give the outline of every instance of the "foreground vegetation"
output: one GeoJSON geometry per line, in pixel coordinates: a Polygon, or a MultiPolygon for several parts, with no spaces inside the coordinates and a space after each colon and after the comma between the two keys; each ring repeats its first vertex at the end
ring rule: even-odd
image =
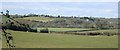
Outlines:
{"type": "MultiPolygon", "coordinates": [[[[2,39],[0,39],[0,49],[2,48],[2,44],[1,46],[2,42],[2,39]]],[[[1,34],[0,36],[1,38],[1,34]]]]}
{"type": "MultiPolygon", "coordinates": [[[[117,48],[118,46],[118,36],[87,36],[73,35],[55,34],[40,33],[25,32],[19,31],[6,30],[8,31],[6,32],[12,33],[12,34],[14,38],[14,40],[16,44],[16,48],[117,48]]],[[[5,38],[3,36],[3,48],[7,47],[6,46],[5,38]]]]}

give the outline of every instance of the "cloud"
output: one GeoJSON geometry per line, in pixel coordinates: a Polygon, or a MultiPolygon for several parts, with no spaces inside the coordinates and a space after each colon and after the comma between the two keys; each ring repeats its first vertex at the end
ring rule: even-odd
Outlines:
{"type": "Polygon", "coordinates": [[[108,9],[107,9],[104,11],[109,13],[113,11],[114,10],[108,9]]]}
{"type": "Polygon", "coordinates": [[[120,0],[98,0],[100,1],[96,0],[2,0],[2,2],[118,2],[120,0]]]}
{"type": "Polygon", "coordinates": [[[110,2],[101,2],[97,3],[99,2],[93,3],[86,3],[82,2],[84,3],[81,3],[77,2],[79,3],[73,2],[58,2],[60,3],[56,2],[45,2],[47,3],[43,2],[23,2],[25,3],[21,2],[11,2],[13,3],[9,2],[5,2],[3,5],[3,8],[6,9],[10,10],[12,13],[10,14],[16,14],[14,13],[23,14],[32,13],[43,14],[58,15],[66,15],[67,17],[67,15],[71,16],[72,15],[76,16],[80,15],[81,17],[81,15],[86,16],[100,16],[113,17],[118,15],[112,15],[117,13],[117,5],[116,7],[117,2],[112,3],[110,2]],[[116,5],[113,5],[114,4],[116,5]]]}

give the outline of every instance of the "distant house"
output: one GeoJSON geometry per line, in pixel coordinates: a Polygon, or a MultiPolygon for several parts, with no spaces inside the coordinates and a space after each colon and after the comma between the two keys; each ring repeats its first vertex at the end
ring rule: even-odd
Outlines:
{"type": "Polygon", "coordinates": [[[111,24],[112,24],[112,22],[108,22],[111,24]]]}
{"type": "Polygon", "coordinates": [[[74,18],[74,16],[71,17],[74,18]]]}
{"type": "Polygon", "coordinates": [[[86,21],[89,21],[89,19],[86,19],[86,21]]]}

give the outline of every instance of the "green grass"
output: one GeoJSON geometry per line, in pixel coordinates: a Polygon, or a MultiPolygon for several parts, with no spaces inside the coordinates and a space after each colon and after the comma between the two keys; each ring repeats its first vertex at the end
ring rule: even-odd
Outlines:
{"type": "MultiPolygon", "coordinates": [[[[88,30],[90,29],[78,28],[48,28],[50,32],[51,31],[69,31],[82,30],[88,30]]],[[[38,32],[39,31],[42,29],[45,29],[43,28],[37,28],[38,32]]]]}
{"type": "Polygon", "coordinates": [[[101,30],[91,31],[79,32],[77,33],[81,33],[92,32],[101,32],[99,33],[107,32],[111,32],[118,33],[118,29],[110,29],[108,30],[101,30]]]}
{"type": "Polygon", "coordinates": [[[26,17],[24,18],[18,18],[16,19],[21,19],[30,20],[41,21],[45,22],[52,21],[58,18],[54,18],[44,17],[26,17]]]}
{"type": "MultiPolygon", "coordinates": [[[[71,31],[84,30],[91,30],[88,28],[89,29],[85,28],[48,28],[50,32],[51,31],[71,31]]],[[[109,29],[107,30],[101,30],[89,31],[77,32],[78,33],[82,33],[95,32],[101,32],[99,33],[107,32],[111,32],[118,33],[118,29],[109,29]]],[[[41,29],[45,29],[43,28],[37,28],[38,31],[40,31],[41,29]]]]}
{"type": "MultiPolygon", "coordinates": [[[[12,33],[13,36],[16,43],[16,48],[117,48],[118,46],[118,37],[116,36],[87,36],[73,35],[59,34],[54,34],[40,33],[25,32],[17,31],[7,30],[7,32],[12,33]]],[[[3,36],[3,48],[7,47],[6,46],[5,39],[3,36]]]]}

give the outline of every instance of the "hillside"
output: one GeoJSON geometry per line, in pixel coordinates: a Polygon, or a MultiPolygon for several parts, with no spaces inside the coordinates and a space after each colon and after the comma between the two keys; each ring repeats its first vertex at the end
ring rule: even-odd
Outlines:
{"type": "Polygon", "coordinates": [[[118,20],[114,19],[110,19],[96,18],[88,18],[82,17],[80,18],[76,17],[78,18],[64,17],[60,18],[56,17],[41,17],[43,16],[38,17],[34,16],[35,17],[30,17],[18,18],[14,18],[17,20],[21,22],[24,21],[23,23],[26,23],[32,25],[30,26],[34,28],[37,27],[50,27],[61,28],[59,27],[66,28],[93,28],[102,27],[106,29],[109,28],[117,28],[118,21],[117,23],[118,20]]]}
{"type": "MultiPolygon", "coordinates": [[[[35,32],[35,30],[38,31],[35,29],[42,28],[75,28],[73,29],[69,30],[71,31],[75,29],[76,28],[80,29],[84,28],[82,29],[100,30],[104,29],[102,30],[109,29],[117,29],[118,27],[118,22],[116,21],[119,21],[114,19],[114,18],[107,19],[109,18],[100,18],[86,17],[73,17],[75,18],[71,17],[51,17],[37,16],[26,16],[28,17],[21,16],[17,17],[13,17],[13,14],[12,17],[10,17],[17,21],[18,22],[16,22],[7,18],[3,16],[3,24],[2,25],[8,29],[16,30],[23,31],[21,30],[27,31],[30,27],[31,29],[30,30],[34,29],[35,32]],[[11,23],[13,23],[12,25],[11,27],[11,23]],[[29,28],[27,27],[25,26],[29,26],[29,28]]],[[[68,30],[70,29],[66,29],[64,30],[68,30]]]]}
{"type": "Polygon", "coordinates": [[[40,21],[45,22],[56,20],[58,18],[54,18],[44,17],[28,17],[24,18],[17,18],[17,20],[23,19],[24,20],[36,21],[40,21]]]}

